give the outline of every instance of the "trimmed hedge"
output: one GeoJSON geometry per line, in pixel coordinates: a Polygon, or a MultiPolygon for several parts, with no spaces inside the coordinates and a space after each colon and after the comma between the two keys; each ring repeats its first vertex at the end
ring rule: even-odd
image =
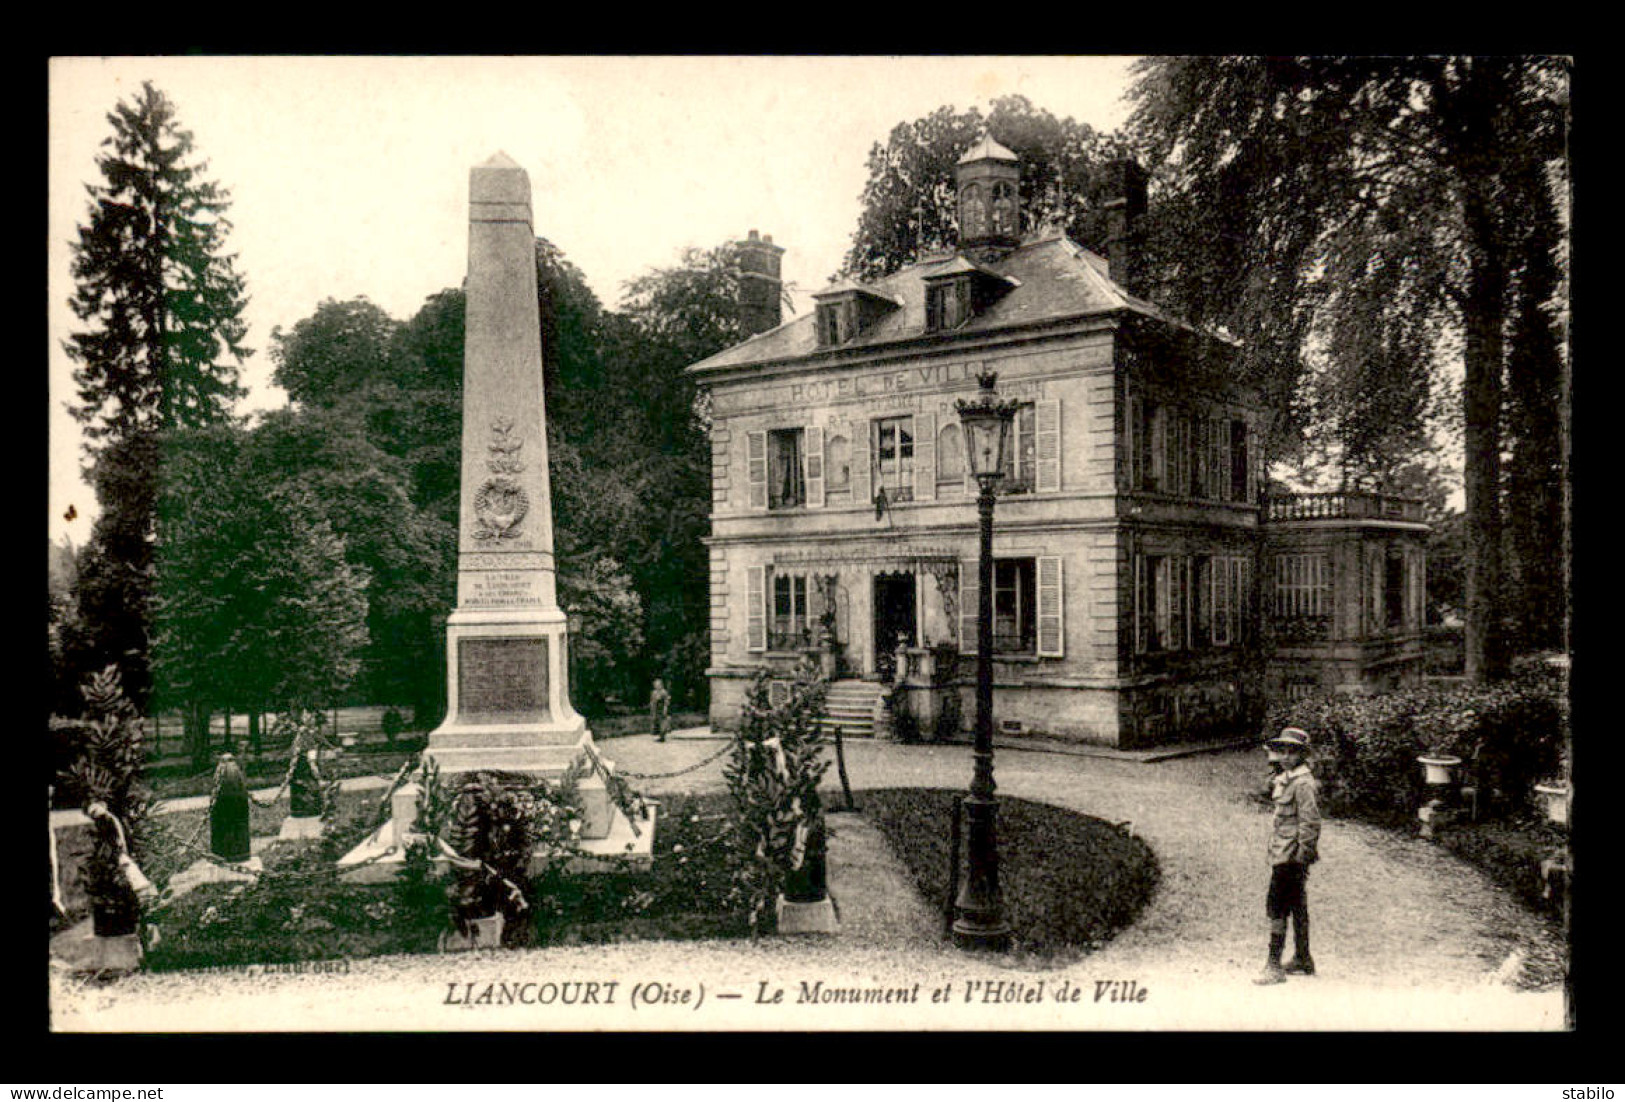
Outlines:
{"type": "Polygon", "coordinates": [[[1485,686],[1429,686],[1379,694],[1338,695],[1272,705],[1266,714],[1263,738],[1289,725],[1307,729],[1312,739],[1311,764],[1319,783],[1323,806],[1329,814],[1367,818],[1387,823],[1412,819],[1423,797],[1423,775],[1416,756],[1428,752],[1459,755],[1483,792],[1499,791],[1503,810],[1516,814],[1530,811],[1535,782],[1561,774],[1564,732],[1568,723],[1567,672],[1530,664],[1506,682],[1485,686]]]}

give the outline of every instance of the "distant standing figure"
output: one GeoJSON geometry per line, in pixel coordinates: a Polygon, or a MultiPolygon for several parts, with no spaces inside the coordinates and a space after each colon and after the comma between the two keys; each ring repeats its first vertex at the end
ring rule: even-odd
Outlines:
{"type": "Polygon", "coordinates": [[[650,698],[650,709],[653,732],[658,742],[665,742],[669,724],[670,695],[659,677],[653,680],[650,698]]]}
{"type": "Polygon", "coordinates": [[[1269,957],[1264,971],[1254,982],[1260,984],[1283,983],[1288,974],[1315,975],[1315,968],[1310,952],[1306,883],[1309,866],[1317,861],[1321,819],[1317,801],[1317,785],[1306,763],[1309,744],[1307,732],[1289,726],[1265,745],[1274,775],[1271,780],[1273,819],[1269,851],[1272,873],[1265,907],[1270,923],[1269,957]],[[1294,958],[1284,966],[1281,961],[1289,917],[1292,923],[1294,936],[1294,958]]]}
{"type": "Polygon", "coordinates": [[[218,858],[233,862],[247,861],[251,856],[249,820],[249,800],[246,776],[231,753],[221,754],[215,777],[215,796],[210,810],[211,850],[218,858]]]}
{"type": "Polygon", "coordinates": [[[296,750],[294,765],[290,775],[290,814],[297,818],[319,817],[323,811],[323,797],[320,774],[316,764],[316,750],[296,750]]]}

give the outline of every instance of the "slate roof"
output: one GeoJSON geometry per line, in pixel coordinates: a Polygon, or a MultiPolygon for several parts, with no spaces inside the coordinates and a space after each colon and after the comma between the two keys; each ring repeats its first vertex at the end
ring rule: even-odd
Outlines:
{"type": "Polygon", "coordinates": [[[1146,301],[1129,294],[1109,278],[1107,261],[1057,233],[1019,246],[998,261],[977,265],[958,254],[929,258],[862,287],[866,292],[903,303],[901,307],[872,322],[860,335],[835,347],[818,346],[814,311],[803,314],[688,367],[688,372],[707,373],[723,369],[798,360],[822,352],[847,352],[925,338],[949,340],[956,336],[989,335],[1013,328],[1114,313],[1137,314],[1169,327],[1194,333],[1195,329],[1146,301]],[[925,287],[929,277],[972,268],[1004,278],[1011,286],[1008,292],[951,333],[925,333],[925,287]]]}

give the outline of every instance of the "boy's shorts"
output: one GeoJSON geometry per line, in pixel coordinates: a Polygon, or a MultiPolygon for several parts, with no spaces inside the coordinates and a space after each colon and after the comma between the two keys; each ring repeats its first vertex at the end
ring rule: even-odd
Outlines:
{"type": "Polygon", "coordinates": [[[1306,906],[1305,884],[1308,868],[1303,864],[1287,862],[1274,865],[1266,901],[1266,915],[1272,919],[1281,919],[1306,906]]]}

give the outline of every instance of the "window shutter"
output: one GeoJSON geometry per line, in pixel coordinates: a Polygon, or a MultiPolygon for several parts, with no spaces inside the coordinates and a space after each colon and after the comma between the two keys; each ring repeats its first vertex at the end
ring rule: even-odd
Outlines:
{"type": "Polygon", "coordinates": [[[936,457],[937,453],[936,418],[934,413],[921,413],[914,416],[914,500],[931,500],[935,498],[936,488],[936,457]]]}
{"type": "Polygon", "coordinates": [[[747,652],[762,652],[766,650],[766,565],[747,566],[747,652]]]}
{"type": "Polygon", "coordinates": [[[1128,477],[1127,491],[1137,491],[1141,485],[1143,474],[1139,469],[1138,435],[1140,416],[1140,399],[1131,393],[1127,400],[1127,412],[1124,432],[1126,455],[1125,467],[1128,477]]]}
{"type": "Polygon", "coordinates": [[[747,443],[747,470],[748,504],[751,509],[767,509],[767,452],[765,431],[752,431],[746,433],[747,443]]]}
{"type": "Polygon", "coordinates": [[[807,426],[804,431],[803,470],[808,507],[821,507],[825,505],[825,463],[823,430],[821,426],[807,426]]]}
{"type": "Polygon", "coordinates": [[[1061,488],[1061,440],[1060,399],[1045,399],[1035,402],[1035,451],[1036,457],[1035,492],[1058,492],[1061,488]]]}
{"type": "Polygon", "coordinates": [[[1248,462],[1246,492],[1248,503],[1257,503],[1259,499],[1259,487],[1262,468],[1262,458],[1259,446],[1259,436],[1256,430],[1249,426],[1246,435],[1247,456],[1248,462]]]}
{"type": "Polygon", "coordinates": [[[849,438],[851,442],[851,463],[853,502],[869,505],[875,495],[871,480],[871,473],[873,441],[870,423],[866,421],[855,421],[850,424],[849,438]]]}
{"type": "Polygon", "coordinates": [[[967,655],[977,655],[978,642],[979,585],[978,564],[976,560],[961,560],[959,567],[959,591],[960,653],[967,655]]]}
{"type": "Polygon", "coordinates": [[[1144,653],[1147,648],[1146,585],[1145,556],[1137,552],[1134,557],[1133,586],[1133,645],[1136,653],[1144,653]]]}
{"type": "Polygon", "coordinates": [[[1064,656],[1064,603],[1062,559],[1058,556],[1039,556],[1036,561],[1037,585],[1037,650],[1039,657],[1059,658],[1064,656]]]}

